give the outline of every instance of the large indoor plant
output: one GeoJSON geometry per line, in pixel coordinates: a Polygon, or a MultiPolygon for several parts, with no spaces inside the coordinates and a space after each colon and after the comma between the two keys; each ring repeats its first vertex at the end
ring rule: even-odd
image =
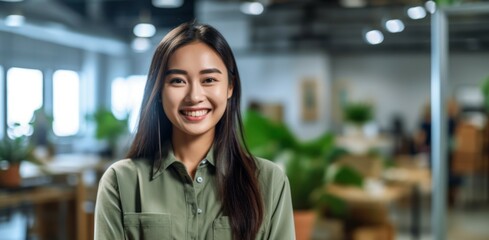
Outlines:
{"type": "Polygon", "coordinates": [[[252,153],[257,156],[267,158],[283,166],[290,183],[292,203],[293,203],[297,239],[307,239],[311,236],[316,218],[316,208],[319,202],[322,204],[328,204],[332,208],[342,206],[338,199],[332,197],[323,192],[326,178],[325,177],[329,163],[335,159],[338,153],[337,149],[335,148],[333,135],[326,133],[317,139],[305,142],[299,141],[283,123],[274,122],[266,118],[259,113],[254,111],[249,111],[245,113],[244,128],[244,133],[246,142],[252,153]]]}

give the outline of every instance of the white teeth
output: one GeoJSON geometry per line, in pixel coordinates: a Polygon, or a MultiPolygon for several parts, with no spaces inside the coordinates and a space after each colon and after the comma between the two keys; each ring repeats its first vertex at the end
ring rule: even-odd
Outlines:
{"type": "Polygon", "coordinates": [[[205,115],[207,112],[207,110],[201,110],[199,111],[183,111],[184,114],[188,116],[197,117],[199,117],[205,115]]]}

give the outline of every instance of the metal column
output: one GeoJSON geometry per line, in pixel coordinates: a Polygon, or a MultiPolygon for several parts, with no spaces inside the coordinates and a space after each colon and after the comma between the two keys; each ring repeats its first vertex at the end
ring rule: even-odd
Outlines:
{"type": "Polygon", "coordinates": [[[433,185],[432,206],[432,229],[434,240],[446,240],[446,205],[447,165],[446,152],[447,148],[446,143],[447,128],[446,124],[445,91],[447,80],[448,38],[448,31],[447,16],[443,10],[437,10],[432,17],[432,37],[431,46],[432,50],[431,71],[431,130],[432,137],[431,141],[431,153],[433,185]]]}

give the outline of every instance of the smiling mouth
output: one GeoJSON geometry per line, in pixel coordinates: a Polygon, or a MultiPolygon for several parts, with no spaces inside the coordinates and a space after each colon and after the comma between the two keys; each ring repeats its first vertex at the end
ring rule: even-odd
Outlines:
{"type": "Polygon", "coordinates": [[[204,116],[209,112],[211,111],[208,109],[206,110],[189,111],[184,110],[178,111],[183,115],[189,117],[200,117],[204,116]]]}

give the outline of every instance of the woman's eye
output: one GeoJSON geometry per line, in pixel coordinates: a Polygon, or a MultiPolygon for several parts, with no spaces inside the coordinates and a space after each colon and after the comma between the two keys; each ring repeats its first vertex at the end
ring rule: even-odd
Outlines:
{"type": "Polygon", "coordinates": [[[174,79],[170,79],[169,83],[174,84],[182,84],[185,82],[181,79],[177,78],[172,78],[174,79]]]}
{"type": "Polygon", "coordinates": [[[218,80],[215,79],[213,78],[207,78],[202,82],[207,83],[212,83],[218,80]]]}

